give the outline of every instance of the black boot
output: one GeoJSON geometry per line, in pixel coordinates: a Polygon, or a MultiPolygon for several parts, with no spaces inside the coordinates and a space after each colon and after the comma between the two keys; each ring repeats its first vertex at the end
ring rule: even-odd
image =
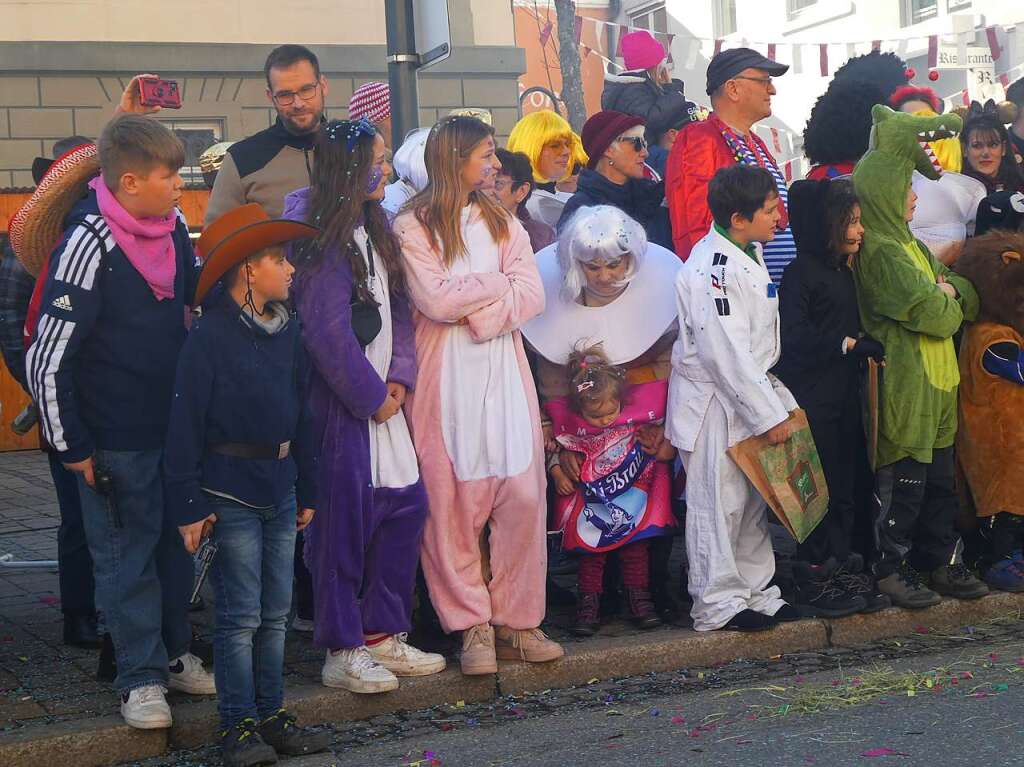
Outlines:
{"type": "Polygon", "coordinates": [[[631,621],[639,628],[645,630],[661,626],[661,621],[656,612],[649,592],[645,590],[627,588],[626,593],[631,621]]]}
{"type": "Polygon", "coordinates": [[[575,636],[584,637],[593,636],[598,630],[601,624],[600,607],[600,595],[591,593],[580,593],[577,603],[576,612],[573,624],[570,630],[575,636]]]}
{"type": "Polygon", "coordinates": [[[66,613],[63,617],[63,641],[66,645],[89,649],[98,649],[102,647],[102,642],[97,629],[97,620],[95,614],[81,615],[66,613]]]}
{"type": "Polygon", "coordinates": [[[851,553],[836,572],[835,577],[836,581],[851,594],[859,596],[865,600],[865,606],[860,612],[866,614],[876,612],[891,607],[892,603],[889,597],[878,589],[876,581],[873,575],[865,570],[863,557],[857,553],[851,553]]]}
{"type": "Polygon", "coordinates": [[[274,748],[266,743],[258,732],[255,720],[250,718],[246,718],[229,729],[221,733],[220,741],[222,761],[226,767],[256,767],[260,765],[269,765],[277,763],[277,754],[274,748]]]}
{"type": "Polygon", "coordinates": [[[793,561],[793,573],[796,607],[804,617],[841,617],[861,611],[866,605],[866,599],[849,592],[836,577],[838,566],[834,559],[830,558],[825,564],[816,565],[800,561],[793,561]]]}
{"type": "Polygon", "coordinates": [[[296,756],[323,752],[330,746],[331,734],[330,730],[314,731],[297,726],[295,717],[282,708],[274,715],[264,720],[259,726],[259,734],[279,755],[296,756]]]}
{"type": "Polygon", "coordinates": [[[115,680],[117,673],[116,658],[110,633],[102,635],[102,644],[99,657],[96,677],[98,681],[102,682],[111,683],[115,680]]]}

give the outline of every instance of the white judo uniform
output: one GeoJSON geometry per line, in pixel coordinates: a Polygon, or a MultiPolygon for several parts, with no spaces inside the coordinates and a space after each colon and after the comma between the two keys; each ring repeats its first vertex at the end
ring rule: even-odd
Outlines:
{"type": "Polygon", "coordinates": [[[797,405],[789,390],[767,371],[778,361],[781,350],[777,290],[765,268],[760,246],[756,246],[757,262],[714,228],[696,244],[676,280],[680,332],[673,349],[666,428],[667,437],[680,452],[687,474],[686,540],[694,629],[703,631],[719,629],[745,608],[773,616],[783,604],[778,587],[769,587],[775,568],[764,500],[726,452],[727,448],[753,435],[762,434],[786,419],[797,405]]]}

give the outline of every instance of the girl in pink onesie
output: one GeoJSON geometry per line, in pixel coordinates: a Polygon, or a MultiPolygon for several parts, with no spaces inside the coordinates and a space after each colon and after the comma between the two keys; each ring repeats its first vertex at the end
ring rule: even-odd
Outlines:
{"type": "Polygon", "coordinates": [[[538,628],[544,616],[546,562],[544,457],[537,397],[518,328],[544,309],[544,293],[527,233],[515,220],[480,190],[495,171],[493,129],[477,119],[459,116],[443,120],[432,128],[424,153],[430,184],[409,202],[394,224],[405,261],[409,295],[415,307],[416,347],[419,363],[417,390],[406,402],[430,507],[420,558],[432,600],[445,631],[463,631],[462,672],[468,674],[496,673],[496,658],[538,662],[559,659],[564,651],[538,628]],[[484,580],[480,541],[485,524],[489,529],[491,579],[484,580]]]}

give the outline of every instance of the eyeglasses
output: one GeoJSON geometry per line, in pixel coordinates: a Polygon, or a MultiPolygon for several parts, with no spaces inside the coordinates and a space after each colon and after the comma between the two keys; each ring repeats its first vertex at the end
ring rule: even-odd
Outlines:
{"type": "Polygon", "coordinates": [[[648,148],[648,143],[644,137],[638,136],[625,136],[617,138],[617,141],[621,143],[632,143],[633,149],[638,153],[648,148]]]}
{"type": "Polygon", "coordinates": [[[274,102],[280,106],[291,106],[295,101],[296,97],[300,98],[304,101],[309,101],[314,98],[319,87],[319,83],[313,83],[302,86],[298,91],[283,91],[272,95],[274,102]]]}
{"type": "Polygon", "coordinates": [[[760,83],[767,88],[773,85],[773,77],[754,77],[738,75],[731,79],[747,80],[760,83]]]}

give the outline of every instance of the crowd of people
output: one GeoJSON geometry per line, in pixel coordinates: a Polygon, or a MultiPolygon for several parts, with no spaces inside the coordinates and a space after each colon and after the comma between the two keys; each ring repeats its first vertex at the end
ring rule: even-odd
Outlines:
{"type": "MultiPolygon", "coordinates": [[[[560,533],[552,558],[569,558],[578,570],[573,634],[593,636],[621,588],[625,612],[640,629],[658,626],[677,610],[669,563],[676,537],[685,540],[684,585],[695,630],[767,631],[780,622],[976,598],[995,588],[1024,591],[1020,508],[988,493],[981,525],[962,521],[977,485],[971,463],[957,486],[957,336],[986,300],[954,266],[969,234],[1024,221],[1024,80],[1009,88],[1016,116],[990,103],[950,116],[928,88],[914,88],[897,56],[875,52],[843,66],[811,114],[805,138],[813,172],[792,186],[753,126],[766,118],[785,66],[743,47],[716,54],[706,72],[710,114],[686,98],[654,36],[634,31],[621,39],[627,73],[608,76],[601,109],[576,133],[556,111],[524,115],[502,148],[479,115],[457,113],[410,133],[392,155],[388,86],[370,82],[353,93],[347,120],[326,117],[327,81],[312,50],[294,44],[275,48],[265,63],[267,94],[279,117],[273,126],[226,148],[202,223],[181,215],[183,146],[141,103],[134,79],[98,140],[68,139],[11,226],[15,258],[3,258],[4,359],[35,402],[61,505],[61,578],[67,643],[107,648],[125,722],[140,729],[171,726],[167,689],[218,697],[224,763],[254,765],[327,748],[326,734],[300,726],[283,702],[283,657],[288,622],[324,650],[322,684],[367,694],[396,689],[402,678],[439,673],[446,657],[409,644],[414,604],[428,599],[444,632],[461,632],[461,673],[494,674],[498,659],[545,664],[565,651],[542,631],[549,587],[549,530],[560,533]],[[728,452],[752,436],[776,446],[789,440],[797,407],[805,411],[828,486],[829,512],[797,550],[790,580],[777,570],[765,501],[728,452]],[[213,674],[192,651],[193,554],[212,544],[213,674]],[[885,370],[873,438],[864,428],[864,377],[868,364],[885,370]],[[937,235],[916,209],[919,195],[931,215],[961,228],[937,235]],[[925,230],[940,238],[942,262],[926,243],[925,230]],[[187,225],[204,227],[194,247],[187,225]]],[[[986,372],[1021,386],[1018,335],[981,345],[986,372]]]]}

